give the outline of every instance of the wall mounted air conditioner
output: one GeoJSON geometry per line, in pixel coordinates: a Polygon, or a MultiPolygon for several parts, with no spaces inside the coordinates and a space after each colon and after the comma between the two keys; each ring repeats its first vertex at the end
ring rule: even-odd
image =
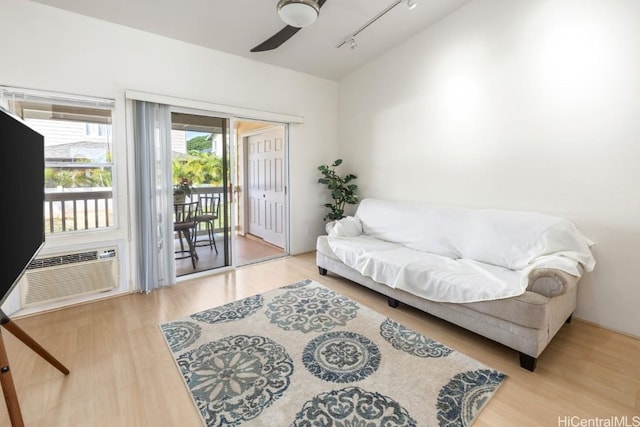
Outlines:
{"type": "Polygon", "coordinates": [[[46,256],[34,259],[27,268],[21,280],[20,287],[20,297],[22,307],[51,302],[74,297],[112,290],[118,287],[119,279],[119,265],[117,248],[111,247],[100,249],[46,256]]]}

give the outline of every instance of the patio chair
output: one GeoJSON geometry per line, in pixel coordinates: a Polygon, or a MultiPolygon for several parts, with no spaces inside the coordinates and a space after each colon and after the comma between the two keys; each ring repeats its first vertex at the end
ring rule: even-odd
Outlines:
{"type": "Polygon", "coordinates": [[[200,204],[195,220],[198,226],[204,223],[206,227],[208,240],[198,241],[195,233],[193,237],[195,246],[210,246],[211,250],[215,248],[216,253],[219,253],[216,245],[214,232],[215,228],[214,221],[219,218],[220,196],[219,194],[208,194],[200,196],[199,200],[200,204]]]}
{"type": "Polygon", "coordinates": [[[196,262],[198,259],[198,255],[193,241],[197,227],[196,219],[199,207],[199,201],[194,202],[178,203],[174,203],[174,231],[178,234],[178,238],[180,242],[180,251],[174,251],[178,254],[183,254],[187,253],[187,255],[177,256],[176,259],[180,259],[191,258],[192,263],[194,270],[196,267],[196,262]],[[185,250],[182,238],[186,241],[189,250],[185,250]]]}

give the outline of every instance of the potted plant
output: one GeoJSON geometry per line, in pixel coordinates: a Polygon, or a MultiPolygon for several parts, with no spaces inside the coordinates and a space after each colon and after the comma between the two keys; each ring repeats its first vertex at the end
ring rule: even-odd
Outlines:
{"type": "Polygon", "coordinates": [[[177,183],[173,185],[173,191],[174,203],[184,203],[187,195],[191,195],[193,191],[192,182],[187,178],[183,177],[177,183]]]}
{"type": "Polygon", "coordinates": [[[323,220],[334,221],[345,217],[344,210],[346,204],[355,204],[359,201],[356,193],[357,185],[351,182],[357,178],[354,174],[348,174],[342,177],[336,172],[336,168],[342,164],[342,159],[337,159],[330,165],[322,165],[317,168],[323,176],[323,178],[318,179],[318,183],[326,185],[330,192],[333,202],[323,205],[329,209],[328,213],[324,216],[323,220]]]}

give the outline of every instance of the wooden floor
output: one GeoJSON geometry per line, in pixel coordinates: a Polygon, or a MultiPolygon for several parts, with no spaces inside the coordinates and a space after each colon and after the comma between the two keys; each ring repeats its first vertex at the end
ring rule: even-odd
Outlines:
{"type": "MultiPolygon", "coordinates": [[[[232,256],[235,258],[235,265],[240,266],[266,259],[281,256],[285,254],[283,249],[270,244],[258,238],[248,234],[244,236],[234,235],[234,248],[235,252],[232,256]]],[[[218,268],[225,266],[223,240],[220,234],[218,234],[216,240],[217,253],[212,247],[201,241],[196,248],[198,255],[198,259],[194,268],[192,263],[190,257],[176,259],[176,276],[185,276],[191,274],[218,268]]],[[[176,251],[181,249],[179,242],[177,239],[174,245],[176,251]]]]}
{"type": "MultiPolygon", "coordinates": [[[[440,320],[402,305],[397,309],[388,308],[384,297],[336,276],[319,276],[315,264],[315,255],[311,253],[248,266],[225,273],[191,280],[147,294],[133,294],[13,320],[23,329],[68,367],[72,373],[65,377],[7,332],[2,330],[26,426],[121,426],[201,426],[200,419],[160,332],[159,324],[202,310],[307,278],[311,278],[420,332],[507,374],[507,378],[473,426],[560,426],[602,424],[574,424],[583,420],[626,416],[630,424],[640,413],[640,341],[576,320],[564,326],[539,359],[535,373],[520,369],[516,352],[440,320]]],[[[0,404],[0,426],[9,426],[6,408],[0,404]]]]}

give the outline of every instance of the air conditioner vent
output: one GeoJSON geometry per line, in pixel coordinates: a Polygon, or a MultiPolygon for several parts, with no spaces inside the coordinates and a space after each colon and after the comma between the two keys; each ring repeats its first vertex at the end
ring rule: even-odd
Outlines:
{"type": "Polygon", "coordinates": [[[35,259],[28,266],[22,279],[20,287],[21,303],[23,307],[38,303],[50,302],[71,297],[112,290],[118,286],[119,272],[119,265],[116,248],[111,248],[74,253],[69,253],[35,259]]]}
{"type": "Polygon", "coordinates": [[[62,255],[32,260],[27,268],[28,270],[75,263],[94,260],[98,259],[98,251],[89,251],[91,252],[86,252],[62,255]]]}

